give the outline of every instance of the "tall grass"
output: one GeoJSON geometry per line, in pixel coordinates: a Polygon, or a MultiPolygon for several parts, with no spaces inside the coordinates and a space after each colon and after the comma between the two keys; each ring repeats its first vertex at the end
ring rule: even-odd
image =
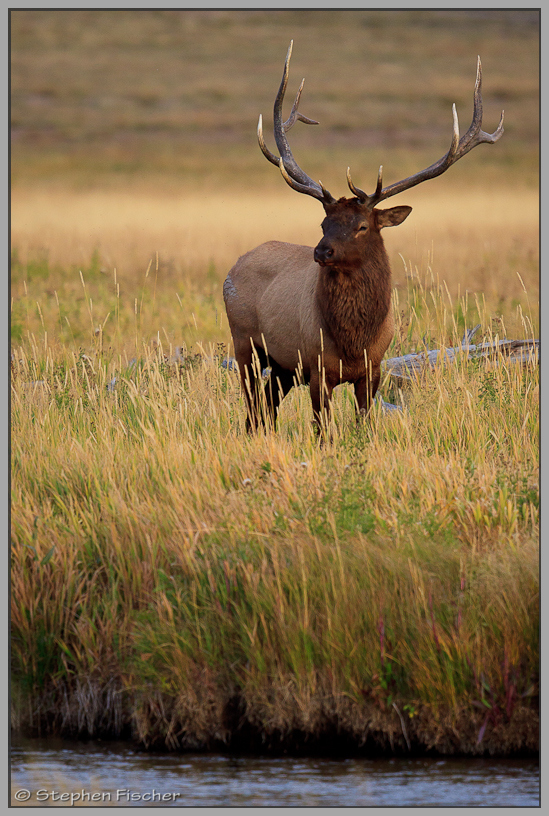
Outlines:
{"type": "MultiPolygon", "coordinates": [[[[385,415],[377,404],[368,422],[355,425],[352,391],[344,385],[337,389],[331,439],[320,449],[311,428],[312,413],[307,388],[294,389],[283,404],[277,433],[270,430],[248,437],[244,431],[244,405],[236,374],[222,366],[229,338],[216,319],[216,301],[191,290],[186,303],[171,303],[199,330],[210,327],[218,342],[174,348],[167,331],[151,338],[139,322],[142,295],[114,304],[103,330],[93,300],[103,285],[101,273],[70,282],[86,292],[78,309],[59,298],[58,318],[42,304],[21,312],[21,341],[12,348],[12,544],[14,717],[17,724],[83,734],[131,734],[148,746],[303,746],[312,740],[345,738],[378,749],[508,753],[536,749],[538,661],[538,371],[536,361],[521,367],[502,360],[480,363],[464,355],[455,365],[443,364],[398,389],[386,376],[381,394],[405,408],[385,415]],[[64,308],[76,338],[66,337],[64,308]]],[[[502,325],[480,295],[452,296],[434,274],[420,275],[408,264],[405,286],[394,293],[396,336],[388,355],[405,353],[436,340],[441,345],[460,345],[464,328],[480,322],[485,341],[501,337],[502,325]]],[[[535,316],[519,303],[504,317],[532,337],[535,316]]],[[[166,290],[160,286],[142,307],[167,313],[166,290]]],[[[153,258],[147,285],[156,272],[153,258]]]]}

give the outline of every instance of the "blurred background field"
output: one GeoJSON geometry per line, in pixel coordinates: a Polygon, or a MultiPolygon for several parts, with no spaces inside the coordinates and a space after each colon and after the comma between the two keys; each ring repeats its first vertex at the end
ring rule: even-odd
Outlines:
{"type": "Polygon", "coordinates": [[[14,11],[12,15],[12,105],[14,180],[77,176],[81,183],[96,183],[103,174],[169,174],[178,193],[182,182],[197,181],[215,186],[243,171],[242,185],[274,180],[268,166],[256,161],[255,128],[259,111],[266,115],[274,97],[288,43],[295,40],[292,74],[295,87],[304,74],[307,78],[303,108],[322,121],[320,128],[297,127],[299,150],[315,151],[307,163],[332,173],[324,180],[331,187],[342,182],[336,159],[352,150],[354,159],[377,170],[377,155],[380,150],[388,171],[398,175],[410,152],[437,153],[448,144],[451,104],[455,101],[464,120],[469,114],[476,55],[482,54],[486,75],[486,122],[497,121],[501,107],[507,109],[506,138],[495,151],[485,148],[468,159],[500,168],[521,166],[530,181],[535,180],[538,127],[538,16],[534,10],[460,11],[168,11],[14,11]]]}

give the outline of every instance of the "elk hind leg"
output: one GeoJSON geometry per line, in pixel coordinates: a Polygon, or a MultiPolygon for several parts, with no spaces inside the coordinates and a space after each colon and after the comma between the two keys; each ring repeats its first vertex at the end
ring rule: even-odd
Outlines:
{"type": "Polygon", "coordinates": [[[246,432],[250,433],[256,430],[262,420],[261,401],[261,377],[262,363],[259,354],[259,350],[250,342],[234,349],[239,369],[242,389],[245,401],[247,414],[246,421],[246,432]]]}
{"type": "Polygon", "coordinates": [[[276,427],[279,405],[294,385],[294,372],[283,369],[274,359],[269,359],[269,364],[271,371],[269,379],[265,387],[267,403],[273,427],[276,427]]]}

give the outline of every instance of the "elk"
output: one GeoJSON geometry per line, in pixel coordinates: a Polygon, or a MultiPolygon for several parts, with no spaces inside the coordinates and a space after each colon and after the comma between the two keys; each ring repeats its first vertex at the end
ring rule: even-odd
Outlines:
{"type": "Polygon", "coordinates": [[[257,132],[259,145],[267,160],[278,167],[286,183],[294,190],[320,200],[326,214],[321,226],[323,236],[315,248],[270,240],[240,257],[228,274],[222,289],[247,409],[246,430],[250,432],[269,419],[275,426],[280,402],[296,383],[309,383],[316,430],[329,416],[333,388],[342,383],[353,383],[358,415],[367,415],[379,385],[381,362],[395,332],[391,303],[391,269],[380,230],[401,224],[412,211],[408,205],[379,210],[378,204],[429,179],[436,178],[479,143],[494,144],[503,133],[503,111],[498,127],[491,135],[482,131],[481,63],[478,57],[472,124],[460,139],[457,112],[453,104],[453,133],[449,151],[430,167],[384,188],[380,166],[375,191],[370,195],[354,185],[347,167],[347,182],[353,197],[335,199],[321,182],[316,183],[298,166],[292,154],[286,134],[297,120],[307,124],[319,124],[298,111],[304,80],[300,85],[288,119],[283,122],[282,107],[288,80],[293,40],[287,52],[282,80],[274,104],[274,137],[280,156],[276,156],[266,147],[260,115],[257,132]],[[262,393],[262,369],[271,366],[270,379],[262,393]]]}

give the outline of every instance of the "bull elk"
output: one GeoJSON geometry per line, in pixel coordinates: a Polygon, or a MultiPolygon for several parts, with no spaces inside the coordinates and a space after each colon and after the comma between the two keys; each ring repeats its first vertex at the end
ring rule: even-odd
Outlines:
{"type": "Polygon", "coordinates": [[[378,210],[378,203],[441,174],[479,143],[494,144],[503,133],[503,113],[494,134],[482,132],[481,62],[478,57],[472,124],[460,140],[457,113],[453,105],[453,133],[449,151],[430,167],[384,188],[380,166],[374,194],[368,194],[355,185],[347,168],[347,182],[353,196],[336,200],[320,182],[316,183],[298,166],[292,154],[286,134],[297,120],[309,124],[319,124],[298,112],[303,80],[287,121],[283,121],[282,108],[289,72],[293,40],[287,52],[282,80],[274,103],[274,136],[280,156],[273,155],[264,142],[261,115],[257,130],[259,145],[267,160],[277,166],[290,188],[318,199],[324,208],[323,236],[315,248],[269,240],[239,258],[224,281],[223,294],[247,408],[246,429],[251,431],[268,418],[275,424],[280,402],[296,382],[309,383],[315,424],[319,430],[323,414],[329,415],[333,387],[344,382],[353,383],[359,415],[367,415],[379,385],[381,361],[393,337],[394,325],[391,304],[391,270],[380,229],[400,225],[412,211],[408,205],[378,210]],[[271,366],[270,380],[262,396],[261,369],[271,366]]]}

